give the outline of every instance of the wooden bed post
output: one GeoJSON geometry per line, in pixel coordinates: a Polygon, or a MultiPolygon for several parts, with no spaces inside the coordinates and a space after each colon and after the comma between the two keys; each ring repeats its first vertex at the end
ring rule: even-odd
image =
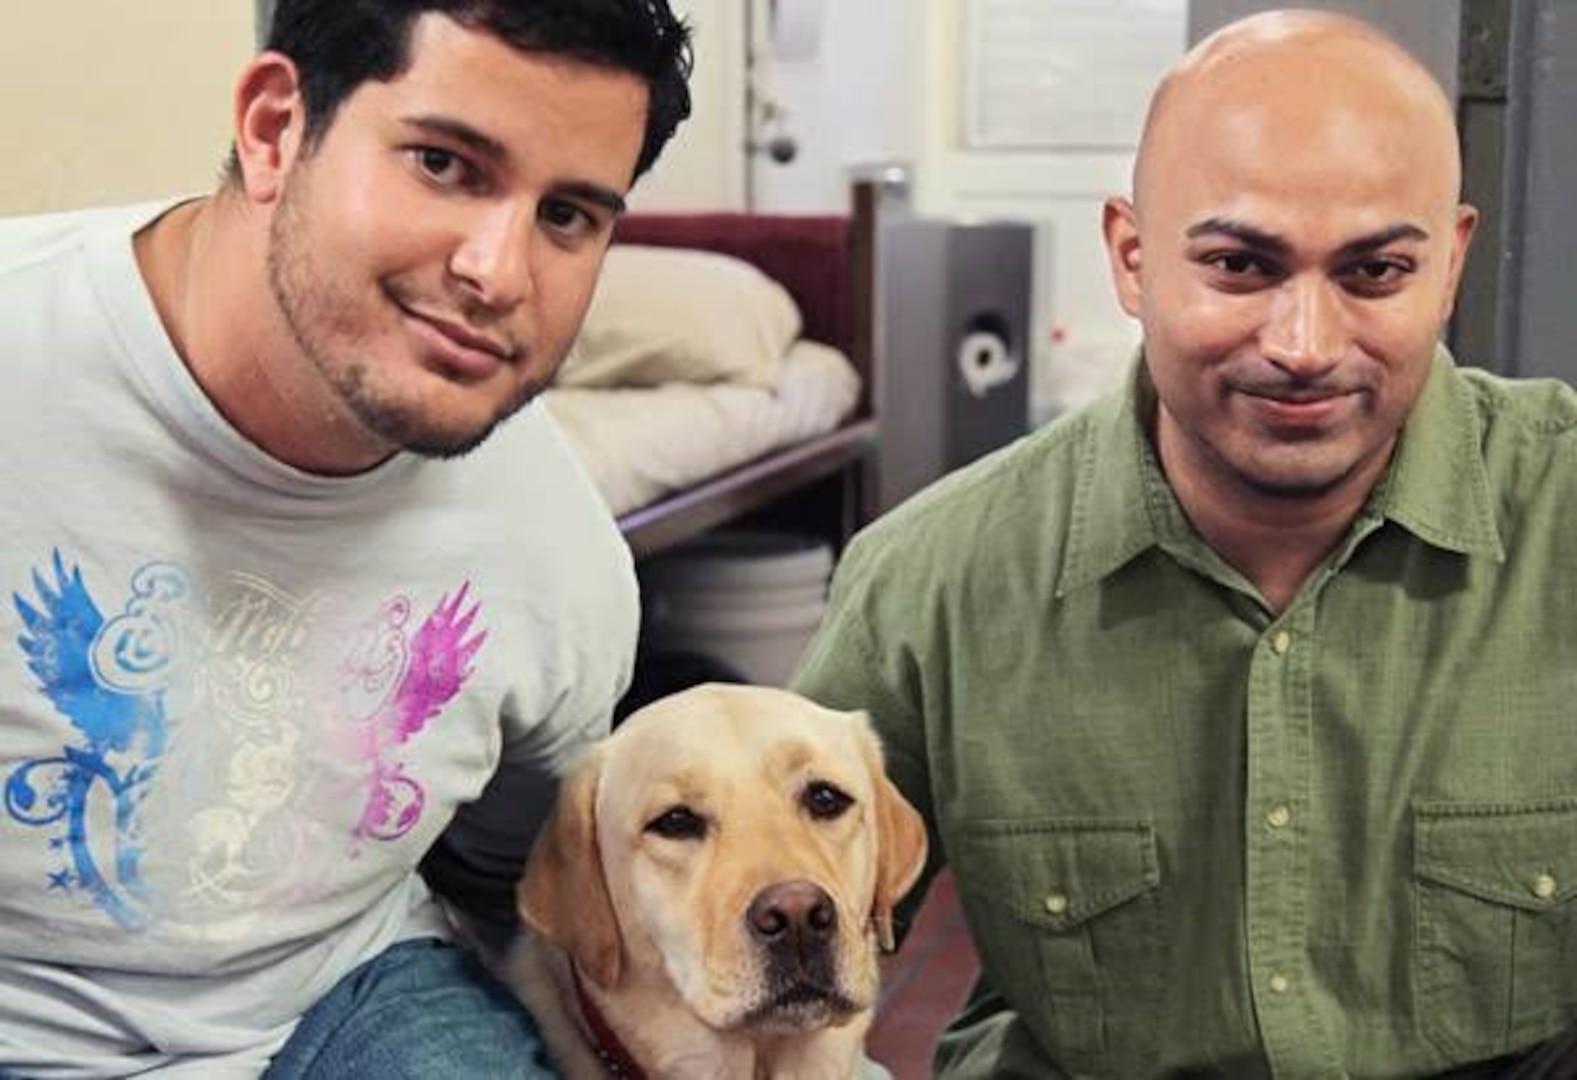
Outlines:
{"type": "Polygon", "coordinates": [[[864,179],[852,184],[849,247],[854,323],[850,357],[863,382],[856,414],[870,421],[876,434],[871,451],[848,468],[845,486],[845,524],[846,536],[875,518],[880,490],[880,380],[884,373],[880,371],[876,282],[877,237],[880,191],[876,180],[864,179]]]}

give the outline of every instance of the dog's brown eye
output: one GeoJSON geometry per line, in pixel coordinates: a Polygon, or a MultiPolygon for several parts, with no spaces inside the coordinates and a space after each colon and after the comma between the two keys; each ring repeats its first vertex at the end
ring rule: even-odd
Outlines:
{"type": "Polygon", "coordinates": [[[804,789],[801,801],[812,816],[819,819],[832,819],[841,815],[854,802],[853,798],[838,788],[826,782],[813,782],[804,789]]]}
{"type": "Polygon", "coordinates": [[[671,808],[648,823],[646,827],[647,831],[669,839],[698,839],[703,838],[707,830],[706,820],[689,808],[681,805],[671,808]]]}

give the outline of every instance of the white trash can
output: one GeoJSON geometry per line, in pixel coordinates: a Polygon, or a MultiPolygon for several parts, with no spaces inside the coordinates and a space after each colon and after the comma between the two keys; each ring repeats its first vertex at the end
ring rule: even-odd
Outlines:
{"type": "Polygon", "coordinates": [[[694,653],[721,661],[753,684],[787,686],[822,617],[833,560],[831,548],[819,540],[794,534],[762,531],[719,530],[647,561],[641,568],[646,648],[650,653],[694,653]]]}

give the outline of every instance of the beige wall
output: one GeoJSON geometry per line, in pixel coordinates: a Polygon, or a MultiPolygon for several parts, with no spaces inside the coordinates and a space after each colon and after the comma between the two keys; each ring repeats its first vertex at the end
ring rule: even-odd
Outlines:
{"type": "Polygon", "coordinates": [[[231,93],[237,75],[253,49],[253,9],[246,0],[32,0],[6,4],[0,42],[0,135],[5,147],[0,176],[0,215],[127,201],[212,188],[229,147],[231,93]]]}

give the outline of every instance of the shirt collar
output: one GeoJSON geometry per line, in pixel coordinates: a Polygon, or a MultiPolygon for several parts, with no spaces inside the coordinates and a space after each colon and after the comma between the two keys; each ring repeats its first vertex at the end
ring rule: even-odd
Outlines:
{"type": "Polygon", "coordinates": [[[1482,453],[1482,424],[1471,388],[1457,372],[1448,350],[1438,347],[1429,377],[1408,421],[1391,466],[1372,497],[1367,513],[1394,521],[1426,543],[1452,552],[1504,561],[1505,553],[1496,520],[1488,472],[1482,453]]]}
{"type": "MultiPolygon", "coordinates": [[[[1152,546],[1201,551],[1205,547],[1189,525],[1167,483],[1148,435],[1156,405],[1155,392],[1144,367],[1141,350],[1122,391],[1095,404],[1086,418],[1090,432],[1079,462],[1066,563],[1058,592],[1060,596],[1109,575],[1152,546]]],[[[1390,519],[1433,547],[1503,561],[1504,553],[1494,515],[1488,472],[1480,450],[1481,426],[1470,388],[1457,374],[1453,360],[1443,346],[1437,349],[1426,383],[1405,428],[1395,456],[1360,517],[1390,519]]]]}
{"type": "Polygon", "coordinates": [[[1078,460],[1066,560],[1058,591],[1061,596],[1109,575],[1160,540],[1151,506],[1157,499],[1168,500],[1172,497],[1145,434],[1155,398],[1140,354],[1132,365],[1122,391],[1099,400],[1085,417],[1089,432],[1078,460]]]}

